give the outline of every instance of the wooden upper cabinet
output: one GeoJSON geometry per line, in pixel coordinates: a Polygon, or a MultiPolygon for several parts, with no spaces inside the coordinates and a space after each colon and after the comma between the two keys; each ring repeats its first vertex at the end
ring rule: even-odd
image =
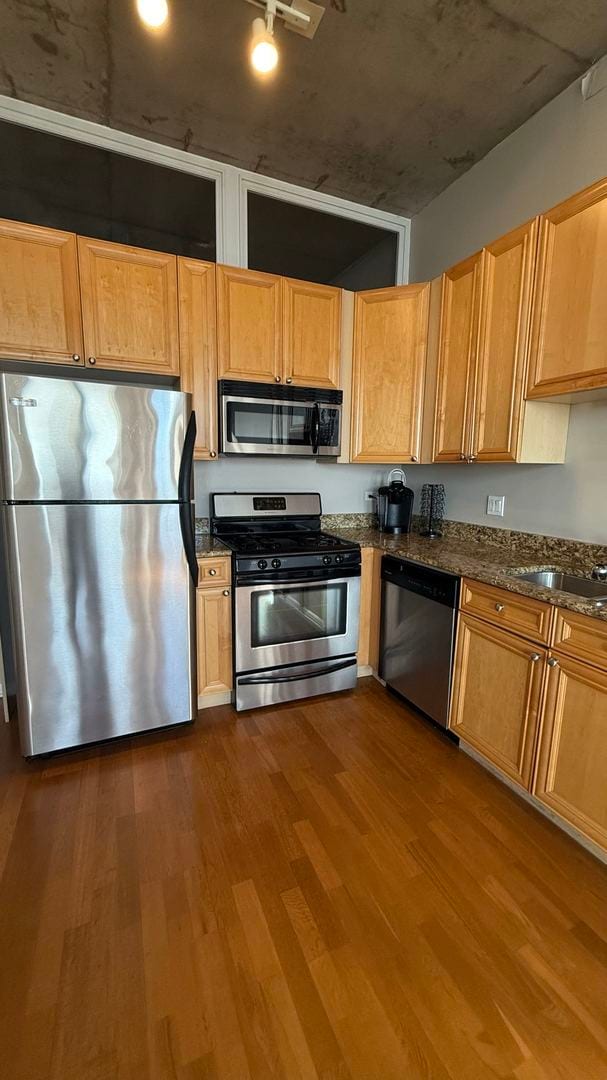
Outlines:
{"type": "Polygon", "coordinates": [[[217,269],[217,327],[218,377],[266,382],[282,380],[283,369],[282,356],[282,279],[278,276],[252,270],[219,265],[217,269]]]}
{"type": "Polygon", "coordinates": [[[284,381],[297,385],[338,389],[340,380],[341,292],[339,288],[302,281],[283,278],[283,289],[284,381]]]}
{"type": "Polygon", "coordinates": [[[534,792],[541,801],[596,843],[607,849],[607,792],[606,773],[607,751],[607,673],[569,659],[562,657],[549,670],[534,792]]]}
{"type": "Polygon", "coordinates": [[[171,375],[179,374],[178,304],[177,299],[177,260],[175,256],[103,241],[78,237],[82,308],[86,361],[99,367],[171,375]]]}
{"type": "Polygon", "coordinates": [[[6,220],[0,220],[0,356],[6,358],[38,360],[57,363],[83,364],[83,352],[76,237],[72,234],[6,220]]]}
{"type": "Polygon", "coordinates": [[[562,203],[541,217],[528,388],[528,397],[539,397],[607,386],[607,180],[603,180],[562,203]]]}
{"type": "Polygon", "coordinates": [[[476,368],[474,407],[472,422],[472,455],[478,461],[517,461],[522,402],[528,344],[534,267],[537,242],[537,221],[533,221],[501,238],[483,251],[482,288],[480,298],[480,329],[476,368]]]}
{"type": "Polygon", "coordinates": [[[443,275],[441,316],[439,333],[437,385],[433,461],[460,461],[472,453],[470,433],[479,320],[479,302],[481,278],[482,253],[478,253],[453,267],[443,275]]]}
{"type": "Polygon", "coordinates": [[[399,287],[362,292],[356,294],[352,394],[352,462],[401,463],[420,459],[421,419],[427,343],[430,284],[423,283],[399,287]]]}
{"type": "Polygon", "coordinates": [[[198,459],[216,458],[218,453],[217,408],[216,304],[215,265],[203,261],[179,257],[178,263],[179,305],[179,332],[181,359],[181,389],[192,394],[192,405],[196,415],[197,430],[194,456],[198,459]]]}
{"type": "Polygon", "coordinates": [[[459,622],[455,667],[455,681],[450,723],[451,730],[474,748],[509,777],[526,788],[530,788],[546,653],[520,638],[462,613],[459,622]]]}

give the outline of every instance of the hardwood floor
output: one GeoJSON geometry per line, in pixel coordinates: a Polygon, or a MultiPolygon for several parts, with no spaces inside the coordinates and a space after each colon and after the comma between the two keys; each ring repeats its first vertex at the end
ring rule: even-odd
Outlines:
{"type": "Polygon", "coordinates": [[[205,711],[196,727],[33,764],[5,759],[0,808],[0,1073],[9,1080],[238,1080],[246,1079],[399,1080],[605,1080],[607,1070],[607,869],[368,679],[351,693],[240,716],[227,707],[205,711]]]}

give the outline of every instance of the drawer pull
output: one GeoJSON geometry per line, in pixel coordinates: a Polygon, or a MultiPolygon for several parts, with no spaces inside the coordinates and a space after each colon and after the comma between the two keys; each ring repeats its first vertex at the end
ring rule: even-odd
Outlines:
{"type": "Polygon", "coordinates": [[[496,612],[501,613],[504,609],[505,605],[501,603],[497,602],[495,605],[495,608],[496,612]]]}
{"type": "Polygon", "coordinates": [[[535,654],[531,654],[530,658],[531,662],[535,663],[537,662],[541,659],[541,655],[538,653],[533,653],[535,654]]]}
{"type": "Polygon", "coordinates": [[[212,576],[216,576],[217,572],[217,570],[213,568],[212,567],[209,571],[209,575],[212,576]]]}
{"type": "Polygon", "coordinates": [[[548,660],[548,666],[552,668],[557,667],[559,663],[557,659],[553,657],[548,660]]]}

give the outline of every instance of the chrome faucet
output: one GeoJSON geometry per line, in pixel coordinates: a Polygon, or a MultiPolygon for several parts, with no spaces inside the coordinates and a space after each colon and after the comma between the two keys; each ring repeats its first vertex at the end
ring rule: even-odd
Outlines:
{"type": "Polygon", "coordinates": [[[591,575],[593,579],[603,582],[607,582],[607,564],[597,564],[592,568],[591,575]]]}

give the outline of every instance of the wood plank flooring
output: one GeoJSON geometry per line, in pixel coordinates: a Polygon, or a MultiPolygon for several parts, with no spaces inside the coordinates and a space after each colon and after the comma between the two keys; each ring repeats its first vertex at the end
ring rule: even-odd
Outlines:
{"type": "Polygon", "coordinates": [[[304,1080],[605,1080],[607,1076],[607,869],[374,683],[368,679],[351,693],[237,716],[227,707],[204,712],[195,727],[28,765],[6,752],[0,786],[0,1074],[8,1080],[304,1080]]]}

